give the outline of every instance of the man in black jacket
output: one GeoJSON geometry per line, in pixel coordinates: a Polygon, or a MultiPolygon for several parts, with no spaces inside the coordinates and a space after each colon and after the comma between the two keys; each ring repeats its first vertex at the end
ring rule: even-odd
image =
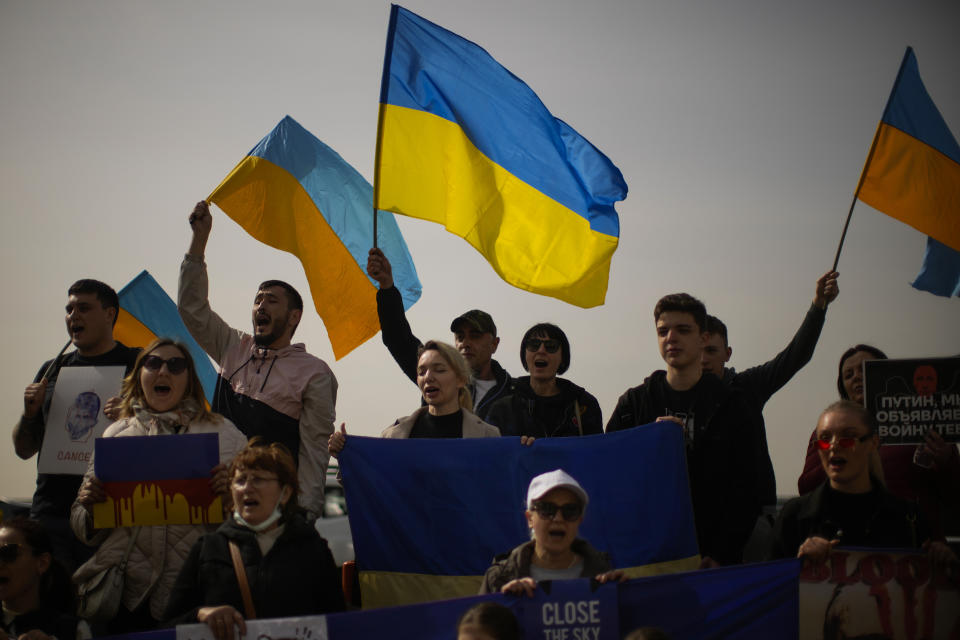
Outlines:
{"type": "MultiPolygon", "coordinates": [[[[706,330],[708,336],[701,360],[703,372],[715,375],[728,384],[743,391],[748,400],[760,413],[772,395],[784,386],[811,359],[823,327],[827,307],[838,295],[837,272],[831,271],[826,273],[817,280],[815,296],[800,327],[786,348],[766,363],[740,371],[725,366],[733,352],[728,343],[727,327],[720,319],[711,315],[707,316],[706,330]]],[[[761,413],[761,430],[763,458],[758,472],[761,485],[762,504],[774,514],[776,505],[776,483],[767,443],[766,432],[761,413]]]]}
{"type": "Polygon", "coordinates": [[[687,293],[667,295],[657,303],[654,313],[660,353],[667,366],[665,371],[656,371],[640,385],[630,389],[622,395],[607,425],[607,432],[635,427],[662,420],[673,420],[684,430],[691,495],[699,545],[705,564],[733,564],[741,561],[743,549],[760,510],[760,498],[757,485],[758,460],[761,455],[759,412],[752,408],[742,393],[730,387],[714,376],[703,376],[700,362],[707,335],[704,331],[706,311],[702,303],[687,293]]]}
{"type": "MultiPolygon", "coordinates": [[[[450,329],[454,336],[455,345],[473,371],[474,379],[469,387],[474,403],[474,412],[483,420],[495,400],[509,393],[513,386],[513,380],[498,362],[492,358],[500,342],[492,317],[482,310],[474,309],[464,313],[453,320],[450,329]]],[[[378,282],[377,304],[382,340],[401,369],[415,384],[419,348],[423,344],[413,333],[406,318],[400,293],[394,286],[390,262],[380,249],[374,248],[369,251],[367,273],[378,282]]]]}

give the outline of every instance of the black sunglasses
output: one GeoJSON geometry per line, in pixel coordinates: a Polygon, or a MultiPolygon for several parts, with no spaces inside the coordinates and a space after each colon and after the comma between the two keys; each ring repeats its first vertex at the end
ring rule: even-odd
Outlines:
{"type": "Polygon", "coordinates": [[[560,348],[560,341],[553,339],[549,339],[529,338],[526,342],[526,350],[533,352],[537,352],[542,344],[548,353],[556,353],[560,348]]]}
{"type": "Polygon", "coordinates": [[[154,372],[160,371],[163,365],[166,364],[168,372],[173,375],[179,374],[185,371],[188,365],[187,359],[183,357],[174,357],[165,360],[155,355],[149,355],[144,358],[142,366],[149,371],[154,372]]]}
{"type": "Polygon", "coordinates": [[[28,549],[27,545],[16,543],[8,543],[0,546],[0,562],[10,564],[16,561],[20,554],[22,549],[28,549]]]}
{"type": "Polygon", "coordinates": [[[546,501],[535,501],[532,506],[531,509],[539,514],[546,519],[553,519],[559,510],[564,521],[570,522],[575,521],[580,518],[584,508],[578,503],[569,503],[562,505],[558,505],[552,502],[546,501]]]}

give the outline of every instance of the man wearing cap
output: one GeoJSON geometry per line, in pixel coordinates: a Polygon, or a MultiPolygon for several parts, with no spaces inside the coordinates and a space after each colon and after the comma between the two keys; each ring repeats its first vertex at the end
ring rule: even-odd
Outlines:
{"type": "Polygon", "coordinates": [[[499,592],[532,595],[539,581],[590,577],[602,582],[626,579],[621,570],[612,570],[609,554],[599,551],[577,536],[588,502],[587,493],[574,478],[560,468],[532,478],[528,487],[525,516],[533,537],[508,553],[495,557],[492,566],[486,571],[480,593],[492,593],[499,592]]]}
{"type": "MultiPolygon", "coordinates": [[[[500,342],[494,321],[490,315],[482,310],[474,309],[464,313],[453,320],[449,329],[453,332],[455,345],[472,369],[474,378],[469,387],[474,401],[474,413],[484,420],[494,400],[506,395],[512,390],[513,380],[498,362],[492,358],[500,342]]],[[[380,249],[374,248],[369,251],[367,273],[380,284],[377,294],[377,307],[382,339],[394,359],[406,375],[415,383],[419,349],[422,343],[413,333],[406,318],[400,293],[394,286],[390,262],[380,249]]]]}

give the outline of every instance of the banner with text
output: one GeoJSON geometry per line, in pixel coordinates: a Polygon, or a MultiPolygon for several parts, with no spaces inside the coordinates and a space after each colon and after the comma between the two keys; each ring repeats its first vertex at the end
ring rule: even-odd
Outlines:
{"type": "Polygon", "coordinates": [[[933,428],[948,442],[960,442],[960,357],[950,358],[886,360],[879,359],[864,361],[864,383],[865,405],[874,417],[882,444],[918,444],[923,442],[925,434],[933,428]]]}

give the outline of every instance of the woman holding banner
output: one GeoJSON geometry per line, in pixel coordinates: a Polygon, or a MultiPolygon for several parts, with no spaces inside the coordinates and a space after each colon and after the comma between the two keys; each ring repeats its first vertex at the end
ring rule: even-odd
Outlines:
{"type": "Polygon", "coordinates": [[[530,375],[516,379],[513,391],[492,404],[486,419],[500,429],[502,436],[527,436],[536,438],[598,434],[604,433],[601,410],[597,399],[583,388],[557,376],[566,372],[570,364],[570,345],[566,335],[558,326],[548,323],[538,323],[526,331],[521,342],[520,359],[522,366],[530,375]]]}
{"type": "MultiPolygon", "coordinates": [[[[412,414],[403,418],[399,418],[382,432],[381,437],[388,438],[471,438],[500,436],[500,431],[472,413],[472,399],[467,385],[470,379],[470,369],[463,357],[453,346],[436,340],[429,340],[421,347],[417,368],[417,382],[424,404],[412,414]]],[[[346,443],[345,426],[341,425],[341,430],[331,434],[328,444],[330,454],[336,456],[342,451],[346,443]]]]}
{"type": "MultiPolygon", "coordinates": [[[[114,618],[105,623],[108,634],[125,633],[153,628],[162,619],[171,590],[189,549],[210,527],[202,525],[171,525],[93,529],[93,504],[108,500],[104,487],[94,474],[94,462],[92,458],[71,513],[71,526],[80,540],[91,546],[99,545],[95,555],[77,570],[72,579],[83,588],[94,584],[115,566],[124,565],[122,593],[119,608],[114,618]]],[[[173,340],[160,337],[140,353],[132,371],[124,380],[121,391],[120,419],[105,430],[103,438],[204,433],[218,433],[220,463],[211,470],[210,486],[213,493],[223,498],[225,507],[230,504],[230,478],[226,467],[246,444],[246,438],[232,423],[207,409],[203,390],[188,348],[173,340]]]]}
{"type": "Polygon", "coordinates": [[[588,501],[587,494],[577,481],[561,469],[534,476],[528,487],[525,516],[533,539],[518,546],[508,553],[496,557],[492,566],[487,570],[480,590],[481,594],[499,592],[532,596],[538,581],[591,577],[602,583],[610,581],[624,581],[626,577],[621,570],[613,570],[608,554],[598,551],[577,536],[588,501]]]}
{"type": "Polygon", "coordinates": [[[306,520],[297,502],[299,490],[297,471],[292,456],[283,445],[276,443],[264,446],[255,438],[234,460],[230,468],[233,514],[215,532],[203,536],[194,545],[173,588],[166,614],[169,624],[206,623],[216,638],[226,640],[234,638],[234,627],[238,628],[241,636],[246,633],[245,619],[302,616],[342,611],[345,607],[340,575],[326,542],[306,520]]]}

